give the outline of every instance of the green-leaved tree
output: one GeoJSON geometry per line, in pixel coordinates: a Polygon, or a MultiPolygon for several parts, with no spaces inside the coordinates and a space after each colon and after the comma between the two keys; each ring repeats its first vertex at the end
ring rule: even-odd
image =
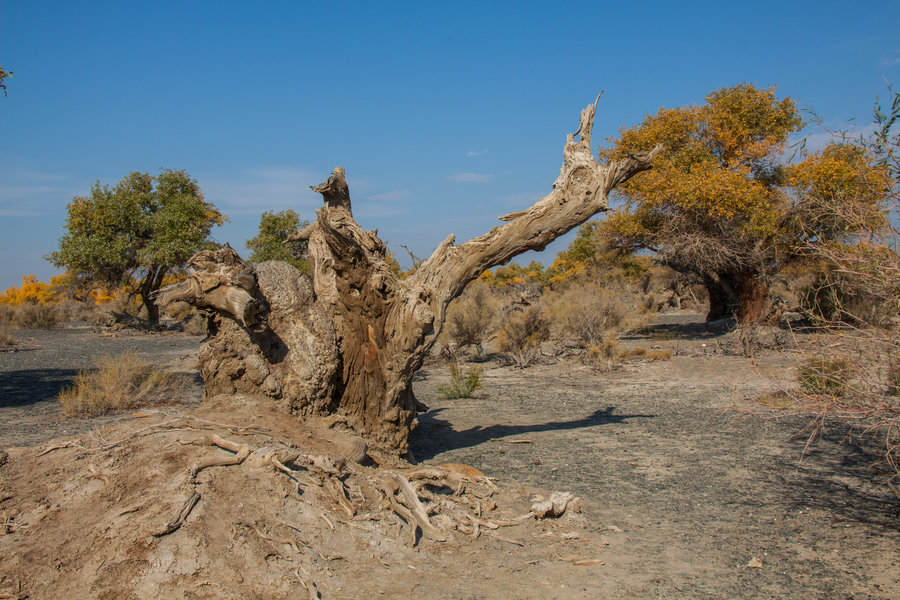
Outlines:
{"type": "Polygon", "coordinates": [[[309,274],[309,264],[306,256],[307,246],[307,241],[297,241],[287,242],[288,235],[310,223],[306,221],[301,221],[299,216],[292,208],[278,212],[266,211],[261,215],[258,235],[245,241],[247,248],[251,250],[249,261],[258,263],[269,260],[277,260],[286,262],[294,266],[305,274],[309,274]]]}
{"type": "Polygon", "coordinates": [[[197,182],[182,170],[165,169],[155,176],[145,172],[133,172],[111,187],[95,182],[89,196],[75,197],[68,205],[65,232],[60,241],[58,250],[47,256],[57,267],[64,267],[77,276],[107,285],[119,286],[139,281],[137,291],[147,311],[148,320],[154,324],[158,323],[159,311],[151,294],[160,287],[166,273],[182,266],[194,253],[211,243],[209,237],[212,227],[223,223],[226,219],[212,203],[206,202],[197,182]]]}

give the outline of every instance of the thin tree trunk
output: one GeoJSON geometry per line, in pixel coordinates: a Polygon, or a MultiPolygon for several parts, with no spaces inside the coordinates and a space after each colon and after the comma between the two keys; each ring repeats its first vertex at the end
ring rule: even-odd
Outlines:
{"type": "Polygon", "coordinates": [[[164,277],[167,271],[166,267],[157,266],[149,268],[139,287],[139,293],[142,303],[147,310],[148,322],[153,325],[158,325],[159,321],[159,309],[154,294],[160,287],[164,277]]]}

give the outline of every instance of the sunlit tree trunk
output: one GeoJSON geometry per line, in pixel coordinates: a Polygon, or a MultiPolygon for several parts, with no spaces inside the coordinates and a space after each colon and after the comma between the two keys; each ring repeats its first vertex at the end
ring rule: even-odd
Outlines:
{"type": "Polygon", "coordinates": [[[309,279],[285,263],[269,262],[247,266],[231,248],[203,252],[191,259],[192,277],[161,291],[160,304],[183,299],[210,311],[210,337],[201,353],[201,370],[208,394],[241,392],[267,394],[296,414],[336,414],[379,449],[406,453],[408,436],[422,407],[412,392],[412,377],[432,348],[443,325],[449,302],[485,270],[528,250],[540,250],[555,239],[608,207],[608,192],[637,173],[650,168],[651,159],[663,148],[601,166],[591,152],[591,136],[596,102],[582,111],[579,128],[565,144],[563,166],[550,194],[524,210],[499,217],[504,222],[483,235],[456,246],[452,234],[408,277],[400,281],[388,264],[386,247],[374,231],[366,231],[353,219],[349,190],[343,169],[338,167],[326,182],[313,188],[325,201],[314,222],[291,235],[289,241],[307,241],[311,274],[309,279]]]}

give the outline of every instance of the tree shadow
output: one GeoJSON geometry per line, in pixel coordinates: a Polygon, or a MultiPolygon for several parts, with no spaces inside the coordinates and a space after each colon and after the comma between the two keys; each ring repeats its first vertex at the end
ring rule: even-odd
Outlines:
{"type": "Polygon", "coordinates": [[[62,389],[73,382],[78,373],[78,369],[30,369],[7,372],[0,374],[0,408],[16,407],[34,404],[41,402],[54,401],[62,389]]]}
{"type": "Polygon", "coordinates": [[[634,339],[647,338],[668,339],[672,340],[681,339],[708,339],[722,336],[730,332],[734,326],[734,321],[720,320],[711,322],[667,323],[659,323],[648,327],[640,333],[633,335],[634,339]]]}
{"type": "Polygon", "coordinates": [[[476,446],[491,440],[522,434],[575,429],[622,423],[627,419],[640,418],[655,418],[657,415],[639,414],[618,415],[614,414],[615,407],[611,406],[604,409],[599,409],[588,416],[570,421],[557,421],[528,425],[503,425],[477,426],[463,430],[455,430],[449,421],[441,419],[438,415],[446,409],[442,408],[431,410],[418,417],[419,423],[410,436],[410,450],[417,460],[428,460],[445,451],[476,446]]]}
{"type": "Polygon", "coordinates": [[[804,449],[807,440],[801,435],[790,442],[797,452],[776,458],[777,469],[772,477],[779,482],[782,489],[781,503],[792,512],[807,511],[811,508],[827,511],[833,514],[832,521],[822,526],[841,527],[842,521],[858,521],[880,526],[888,530],[900,531],[900,490],[897,486],[896,473],[891,466],[883,463],[883,448],[870,436],[848,438],[847,428],[832,427],[804,449]]]}

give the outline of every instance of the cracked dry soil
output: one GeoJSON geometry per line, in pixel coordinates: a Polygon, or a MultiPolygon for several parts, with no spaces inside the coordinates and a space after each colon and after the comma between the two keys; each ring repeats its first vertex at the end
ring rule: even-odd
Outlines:
{"type": "MultiPolygon", "coordinates": [[[[339,507],[311,487],[299,496],[286,477],[231,468],[208,468],[200,477],[202,499],[179,531],[154,541],[146,533],[168,519],[185,498],[186,470],[202,449],[175,443],[183,431],[144,437],[102,456],[68,447],[37,457],[41,451],[70,439],[89,444],[119,438],[139,429],[149,418],[124,415],[99,422],[60,420],[51,395],[95,353],[133,343],[165,365],[188,370],[199,339],[174,336],[141,336],[107,345],[88,329],[35,334],[30,353],[0,353],[0,444],[10,455],[0,470],[0,516],[8,522],[0,538],[0,592],[19,598],[312,598],[300,580],[313,580],[322,598],[741,598],[888,599],[900,597],[900,505],[895,485],[872,466],[877,449],[835,427],[804,451],[806,437],[794,435],[807,423],[802,417],[744,416],[752,397],[791,382],[791,354],[770,352],[753,360],[708,351],[723,334],[703,328],[696,315],[667,316],[670,333],[653,342],[679,351],[670,361],[632,362],[610,373],[596,372],[573,360],[548,360],[523,371],[492,361],[485,364],[485,387],[473,399],[439,400],[434,389],[446,380],[446,366],[432,362],[416,377],[416,395],[429,406],[411,440],[414,456],[423,464],[463,463],[496,479],[498,515],[523,514],[535,496],[569,490],[579,497],[582,512],[482,533],[478,539],[456,533],[447,543],[423,538],[411,548],[391,521],[342,518],[339,507]],[[294,534],[299,551],[260,537],[249,525],[276,538],[294,534]]],[[[336,432],[296,423],[262,409],[254,425],[268,429],[268,438],[241,438],[258,445],[275,436],[289,444],[328,454],[336,432]]],[[[240,403],[213,403],[199,408],[196,399],[166,408],[150,421],[185,415],[246,427],[240,403]]]]}

